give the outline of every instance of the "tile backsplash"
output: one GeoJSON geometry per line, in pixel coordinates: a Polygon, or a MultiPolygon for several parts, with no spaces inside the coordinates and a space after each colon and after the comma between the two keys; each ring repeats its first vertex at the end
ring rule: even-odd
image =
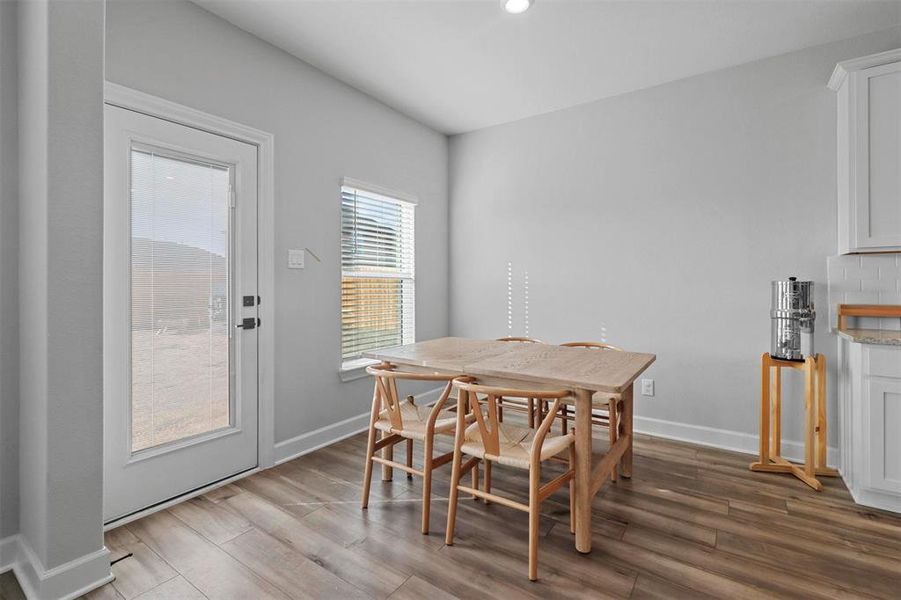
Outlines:
{"type": "MultiPolygon", "coordinates": [[[[838,304],[886,304],[901,305],[901,254],[865,254],[861,255],[841,255],[827,258],[828,295],[830,328],[834,328],[837,323],[836,308],[838,304]]],[[[860,318],[850,320],[849,325],[854,327],[890,330],[901,330],[901,319],[876,319],[860,318]]]]}

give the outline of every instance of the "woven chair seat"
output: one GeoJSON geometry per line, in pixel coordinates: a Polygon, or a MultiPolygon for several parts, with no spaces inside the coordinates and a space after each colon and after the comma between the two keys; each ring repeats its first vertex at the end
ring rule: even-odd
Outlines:
{"type": "MultiPolygon", "coordinates": [[[[465,429],[464,442],[461,448],[463,453],[510,466],[525,469],[530,469],[530,457],[536,430],[499,423],[500,451],[498,455],[487,453],[483,444],[477,422],[465,429]]],[[[564,435],[549,435],[545,438],[541,453],[540,460],[544,461],[564,451],[573,443],[575,438],[572,432],[564,435]]]]}
{"type": "MultiPolygon", "coordinates": [[[[417,406],[408,399],[400,404],[403,425],[402,429],[392,427],[388,412],[383,410],[374,426],[379,430],[391,433],[395,433],[407,439],[424,440],[426,435],[426,429],[429,416],[432,406],[417,406]]],[[[454,430],[457,418],[455,413],[443,409],[439,414],[435,424],[435,433],[442,433],[454,430]]]]}

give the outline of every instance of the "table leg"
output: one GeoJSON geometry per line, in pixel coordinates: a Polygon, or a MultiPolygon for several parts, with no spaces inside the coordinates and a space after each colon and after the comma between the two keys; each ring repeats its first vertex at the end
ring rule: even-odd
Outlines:
{"type": "Polygon", "coordinates": [[[633,431],[633,413],[634,407],[633,396],[633,391],[634,385],[630,384],[626,390],[622,393],[622,399],[623,407],[621,419],[621,424],[624,435],[628,435],[628,446],[621,459],[622,475],[625,478],[631,478],[632,474],[633,452],[633,442],[634,438],[633,431]]]}
{"type": "Polygon", "coordinates": [[[592,391],[576,389],[575,408],[575,508],[575,545],[578,552],[587,553],[591,551],[591,512],[592,440],[591,405],[592,391]]]}

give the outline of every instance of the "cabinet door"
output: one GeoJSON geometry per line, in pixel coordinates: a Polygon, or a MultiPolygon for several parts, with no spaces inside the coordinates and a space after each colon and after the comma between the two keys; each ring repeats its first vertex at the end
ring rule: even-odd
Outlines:
{"type": "Polygon", "coordinates": [[[854,75],[856,82],[856,152],[857,160],[854,177],[856,247],[861,248],[881,248],[901,246],[901,63],[896,62],[862,70],[854,75]]]}
{"type": "Polygon", "coordinates": [[[885,491],[901,493],[901,380],[877,379],[870,379],[867,388],[868,396],[864,401],[865,419],[864,428],[869,435],[867,469],[867,487],[885,491]]]}

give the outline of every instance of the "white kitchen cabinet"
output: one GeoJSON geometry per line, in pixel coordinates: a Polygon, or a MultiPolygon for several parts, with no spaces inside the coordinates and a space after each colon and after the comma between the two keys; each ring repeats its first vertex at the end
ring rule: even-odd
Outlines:
{"type": "Polygon", "coordinates": [[[865,505],[901,513],[901,345],[880,345],[850,341],[852,336],[843,335],[840,350],[839,398],[841,421],[841,473],[856,502],[865,505]]]}
{"type": "Polygon", "coordinates": [[[867,400],[865,404],[865,429],[869,432],[868,467],[866,474],[866,484],[868,488],[901,494],[901,439],[898,434],[901,430],[901,379],[891,380],[872,380],[868,381],[867,400]]]}
{"type": "Polygon", "coordinates": [[[837,65],[828,85],[838,96],[837,140],[838,233],[839,253],[901,251],[901,48],[887,52],[842,62],[837,65]]]}

